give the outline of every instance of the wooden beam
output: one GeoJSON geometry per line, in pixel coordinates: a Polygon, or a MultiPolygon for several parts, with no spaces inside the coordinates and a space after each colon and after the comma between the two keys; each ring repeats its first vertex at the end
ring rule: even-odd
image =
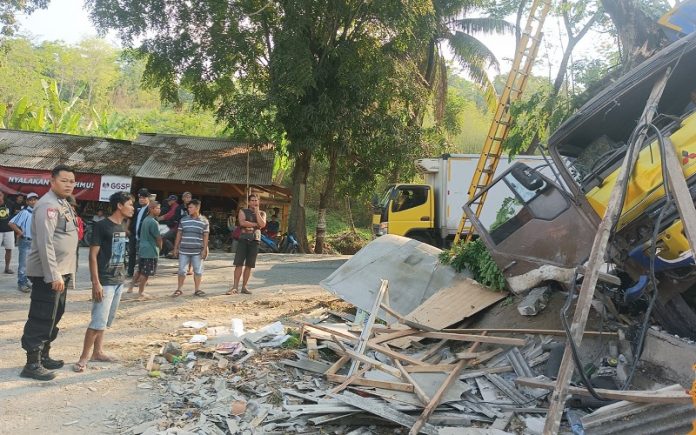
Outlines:
{"type": "MultiPolygon", "coordinates": [[[[352,379],[351,384],[392,390],[413,393],[414,389],[413,385],[405,383],[394,382],[374,380],[362,378],[352,379]]],[[[330,374],[326,376],[328,380],[339,384],[345,382],[349,377],[342,375],[330,374]]]]}
{"type": "Polygon", "coordinates": [[[429,338],[444,339],[458,341],[478,342],[502,345],[519,346],[523,346],[527,343],[526,339],[511,338],[505,337],[497,337],[481,335],[463,334],[444,332],[419,332],[413,335],[429,338]]]}
{"type": "Polygon", "coordinates": [[[344,382],[330,390],[324,397],[328,397],[329,395],[339,393],[347,387],[352,383],[363,375],[363,374],[371,369],[371,365],[367,364],[353,375],[346,378],[344,382]]]}
{"type": "Polygon", "coordinates": [[[401,372],[403,376],[407,381],[413,385],[415,394],[423,404],[427,405],[430,401],[430,398],[419,385],[413,377],[405,369],[397,359],[393,359],[394,363],[401,372]]]}
{"type": "Polygon", "coordinates": [[[408,435],[417,435],[439,404],[445,393],[452,383],[456,381],[460,372],[465,366],[467,362],[466,360],[460,360],[455,366],[423,411],[422,413],[418,418],[416,422],[411,428],[408,435]]]}
{"type": "MultiPolygon", "coordinates": [[[[597,230],[586,268],[581,288],[579,294],[571,327],[571,338],[579,348],[582,340],[601,266],[604,264],[609,238],[614,225],[618,221],[622,206],[621,202],[623,198],[623,187],[629,180],[630,169],[634,167],[643,143],[647,136],[645,133],[640,135],[627,151],[618,176],[611,191],[604,216],[597,230]]],[[[575,368],[572,355],[570,342],[567,340],[555,387],[550,402],[549,411],[545,422],[544,433],[549,434],[557,434],[559,430],[570,382],[575,368]]],[[[672,68],[668,68],[663,77],[655,83],[639,121],[639,125],[651,122],[672,68]]]]}
{"type": "Polygon", "coordinates": [[[336,374],[340,368],[348,362],[351,360],[348,356],[341,356],[330,368],[326,370],[324,374],[328,376],[336,374]]]}
{"type": "MultiPolygon", "coordinates": [[[[388,289],[388,280],[381,280],[381,285],[378,291],[371,311],[367,321],[359,337],[357,346],[355,348],[355,352],[360,355],[364,354],[364,353],[367,348],[370,337],[372,332],[371,332],[378,314],[380,307],[388,289]]],[[[348,373],[349,376],[353,375],[357,370],[359,365],[358,360],[354,359],[348,373]]]]}
{"type": "MultiPolygon", "coordinates": [[[[595,388],[595,391],[601,396],[610,399],[627,401],[637,403],[662,404],[687,404],[692,403],[692,398],[684,388],[678,391],[649,391],[627,390],[615,390],[599,389],[595,388]]],[[[550,390],[554,390],[558,386],[550,381],[541,380],[536,378],[522,378],[516,378],[515,382],[519,385],[550,390]]],[[[591,394],[584,388],[570,386],[566,388],[569,394],[573,394],[585,396],[591,396],[591,394]]]]}
{"type": "MultiPolygon", "coordinates": [[[[372,343],[368,341],[367,347],[391,357],[396,357],[401,361],[416,365],[427,365],[427,364],[415,358],[394,351],[384,346],[372,343]]],[[[313,328],[342,338],[351,342],[356,342],[358,338],[353,335],[321,326],[305,323],[305,328],[309,329],[313,328]]]]}
{"type": "Polygon", "coordinates": [[[377,336],[370,340],[371,343],[378,344],[384,343],[392,340],[400,338],[406,336],[412,335],[420,331],[414,329],[406,329],[387,333],[381,334],[377,336]]]}
{"type": "MultiPolygon", "coordinates": [[[[565,336],[565,331],[561,330],[543,329],[527,329],[505,328],[494,329],[445,329],[441,332],[468,334],[474,334],[486,331],[490,333],[501,333],[520,334],[543,335],[565,336]]],[[[617,332],[609,331],[585,331],[585,335],[596,336],[617,336],[617,332]]]]}
{"type": "Polygon", "coordinates": [[[455,364],[438,364],[434,365],[428,365],[420,366],[410,365],[404,367],[407,372],[412,373],[421,373],[444,372],[449,372],[455,368],[455,364]]]}
{"type": "MultiPolygon", "coordinates": [[[[401,378],[402,375],[400,370],[383,363],[373,358],[358,353],[349,349],[345,348],[343,350],[337,349],[329,344],[332,349],[338,353],[343,352],[348,356],[352,358],[354,361],[361,362],[372,365],[375,368],[391,375],[397,378],[401,378]]],[[[349,374],[348,376],[353,376],[349,374]]]]}
{"type": "Polygon", "coordinates": [[[314,338],[307,338],[306,342],[308,358],[312,360],[318,360],[319,358],[319,353],[317,347],[317,340],[314,338]]]}

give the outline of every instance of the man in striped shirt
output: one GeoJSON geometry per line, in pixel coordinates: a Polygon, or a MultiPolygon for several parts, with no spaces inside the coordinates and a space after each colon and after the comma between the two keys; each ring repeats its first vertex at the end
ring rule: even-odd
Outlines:
{"type": "Polygon", "coordinates": [[[172,296],[175,297],[182,295],[182,287],[185,280],[187,269],[191,264],[194,276],[194,296],[204,296],[205,294],[200,288],[203,271],[203,261],[207,258],[208,252],[209,222],[205,217],[200,215],[200,209],[201,205],[200,201],[196,199],[192,199],[187,205],[188,215],[181,218],[177,234],[173,254],[179,256],[178,287],[172,296]]]}
{"type": "Polygon", "coordinates": [[[16,234],[18,241],[18,248],[19,250],[17,276],[18,274],[18,290],[25,293],[29,293],[32,289],[26,274],[26,263],[28,254],[31,248],[32,235],[31,230],[33,209],[39,197],[37,193],[31,192],[26,196],[26,207],[24,208],[9,221],[9,226],[16,234]]]}

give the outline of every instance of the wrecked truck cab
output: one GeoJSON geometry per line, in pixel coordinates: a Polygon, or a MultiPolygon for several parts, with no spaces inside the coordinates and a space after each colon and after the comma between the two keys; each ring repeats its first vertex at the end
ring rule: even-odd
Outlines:
{"type": "Polygon", "coordinates": [[[513,209],[501,210],[501,221],[486,228],[476,218],[469,206],[477,199],[470,201],[464,210],[504,274],[511,289],[520,292],[538,285],[540,280],[564,281],[573,278],[568,272],[585,263],[629,143],[654,85],[670,68],[671,74],[657,108],[657,112],[628,184],[621,216],[610,243],[608,260],[614,263],[626,287],[632,287],[648,274],[649,249],[657,215],[663,207],[668,207],[658,231],[658,284],[682,291],[696,282],[693,258],[681,228],[679,216],[672,204],[665,204],[659,149],[657,145],[658,135],[669,137],[682,161],[683,171],[692,192],[692,197],[696,197],[696,114],[689,112],[691,91],[696,88],[696,33],[665,48],[595,96],[558,128],[550,138],[548,146],[555,167],[561,179],[557,181],[539,174],[547,187],[525,197],[518,187],[528,188],[515,177],[513,167],[493,182],[506,185],[515,201],[513,209]]]}

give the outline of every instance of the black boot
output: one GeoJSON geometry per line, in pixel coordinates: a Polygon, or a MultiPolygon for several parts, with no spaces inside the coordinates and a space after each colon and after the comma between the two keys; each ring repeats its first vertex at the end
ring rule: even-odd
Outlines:
{"type": "Polygon", "coordinates": [[[50,348],[50,344],[46,343],[44,346],[41,353],[41,365],[45,368],[51,370],[61,369],[64,365],[64,360],[55,360],[49,357],[50,348]]]}
{"type": "Polygon", "coordinates": [[[41,365],[40,358],[41,358],[40,351],[34,351],[30,352],[27,352],[27,362],[19,376],[22,377],[45,381],[51,380],[55,378],[55,373],[46,369],[41,365]]]}

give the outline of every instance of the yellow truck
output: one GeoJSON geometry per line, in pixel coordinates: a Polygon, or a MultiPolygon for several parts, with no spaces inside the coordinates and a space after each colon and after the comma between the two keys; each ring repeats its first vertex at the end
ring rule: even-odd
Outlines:
{"type": "MultiPolygon", "coordinates": [[[[439,247],[448,246],[456,234],[462,214],[462,207],[468,198],[467,191],[479,159],[479,154],[445,154],[437,158],[423,158],[415,162],[417,170],[424,178],[425,184],[397,184],[388,186],[380,197],[376,197],[373,203],[373,232],[375,236],[390,234],[408,237],[439,247]]],[[[493,188],[486,199],[491,206],[480,217],[481,221],[487,224],[495,222],[497,211],[503,204],[505,188],[493,188]]],[[[535,167],[545,166],[546,162],[540,156],[524,156],[513,160],[535,167]]],[[[507,157],[503,157],[496,172],[501,173],[511,165],[507,157]]]]}
{"type": "MultiPolygon", "coordinates": [[[[608,267],[621,281],[620,285],[602,285],[605,292],[620,308],[647,301],[653,287],[652,275],[659,292],[652,315],[671,332],[696,339],[696,268],[693,254],[683,232],[679,215],[673,201],[666,201],[660,155],[659,141],[669,138],[678,156],[693,199],[696,194],[696,33],[692,33],[668,46],[595,96],[555,131],[547,144],[559,178],[550,177],[525,164],[517,163],[503,171],[488,189],[506,189],[502,196],[513,198],[507,214],[493,225],[477,217],[470,206],[477,198],[464,205],[464,211],[504,275],[510,289],[520,293],[547,281],[569,284],[577,269],[587,261],[599,223],[604,214],[628,146],[639,129],[648,135],[625,189],[623,208],[609,243],[608,267]],[[668,70],[670,75],[656,109],[657,115],[649,125],[637,125],[654,85],[668,70]],[[653,247],[657,248],[652,268],[653,247]]],[[[486,203],[484,209],[497,205],[486,203]]]]}

